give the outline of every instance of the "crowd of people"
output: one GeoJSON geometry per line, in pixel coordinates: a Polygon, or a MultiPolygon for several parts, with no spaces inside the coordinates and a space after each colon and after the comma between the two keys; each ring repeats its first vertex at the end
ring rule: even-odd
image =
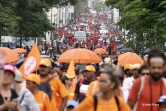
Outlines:
{"type": "Polygon", "coordinates": [[[99,65],[99,70],[96,66],[98,65],[89,64],[83,66],[80,72],[76,67],[75,69],[76,75],[71,74],[67,71],[57,66],[53,68],[51,62],[48,58],[43,58],[40,62],[39,67],[37,73],[32,73],[24,79],[21,73],[14,65],[9,64],[5,64],[6,55],[3,50],[0,50],[0,94],[0,111],[13,111],[17,110],[22,111],[95,111],[137,111],[166,111],[166,80],[164,75],[165,71],[165,64],[166,58],[163,52],[157,49],[152,49],[149,53],[147,61],[145,61],[144,65],[138,64],[127,64],[124,66],[120,66],[117,64],[112,63],[112,61],[106,63],[104,62],[99,65]]]}
{"type": "MultiPolygon", "coordinates": [[[[107,14],[105,13],[99,13],[96,15],[92,15],[87,12],[86,14],[80,14],[80,16],[73,18],[68,28],[64,27],[58,31],[58,37],[54,45],[54,51],[60,54],[71,48],[83,48],[91,50],[98,48],[105,49],[107,53],[103,53],[99,56],[103,59],[101,63],[91,64],[75,64],[72,70],[69,64],[63,63],[55,66],[51,63],[57,63],[56,59],[52,61],[50,58],[41,58],[38,69],[30,73],[27,77],[23,77],[23,74],[12,64],[6,64],[6,54],[4,50],[0,50],[0,111],[166,111],[166,66],[166,57],[163,52],[157,49],[151,50],[145,60],[143,65],[138,63],[121,65],[118,60],[118,54],[116,58],[110,58],[110,54],[116,54],[117,49],[117,44],[115,39],[121,36],[119,31],[115,28],[113,24],[109,24],[107,14]],[[73,34],[68,32],[70,28],[70,31],[86,31],[86,36],[85,40],[78,40],[73,34]],[[99,31],[102,27],[108,28],[108,33],[99,31]],[[82,23],[88,23],[87,27],[80,24],[82,23]],[[109,39],[113,34],[113,38],[109,39]],[[71,27],[76,27],[72,29],[71,27]]],[[[49,54],[49,49],[52,44],[47,44],[46,49],[42,49],[41,54],[49,54]]],[[[28,53],[30,52],[31,48],[26,47],[28,53]]]]}
{"type": "Polygon", "coordinates": [[[89,10],[87,8],[86,13],[81,13],[78,15],[72,18],[69,23],[59,29],[56,33],[51,41],[44,45],[46,47],[42,47],[41,49],[44,55],[45,54],[49,54],[51,48],[51,51],[53,47],[54,52],[60,54],[71,48],[83,48],[91,50],[93,50],[97,48],[102,48],[106,50],[107,50],[109,55],[114,54],[116,54],[117,48],[118,45],[117,40],[122,38],[122,32],[119,30],[118,29],[116,24],[115,23],[111,23],[109,17],[108,18],[108,13],[104,12],[100,13],[98,12],[95,14],[91,14],[89,10]],[[84,32],[86,33],[85,37],[81,37],[81,38],[75,33],[81,31],[84,33],[84,32]]]}

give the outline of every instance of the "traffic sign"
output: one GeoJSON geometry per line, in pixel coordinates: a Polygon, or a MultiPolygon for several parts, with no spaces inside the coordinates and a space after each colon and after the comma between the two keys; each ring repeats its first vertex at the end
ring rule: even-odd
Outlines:
{"type": "Polygon", "coordinates": [[[74,6],[69,6],[68,11],[70,13],[74,13],[74,6]]]}

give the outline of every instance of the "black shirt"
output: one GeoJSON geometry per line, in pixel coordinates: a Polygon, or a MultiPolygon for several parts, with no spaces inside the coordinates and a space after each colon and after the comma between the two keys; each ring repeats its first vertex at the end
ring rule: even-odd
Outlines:
{"type": "MultiPolygon", "coordinates": [[[[12,101],[12,100],[17,98],[18,96],[16,92],[12,89],[9,90],[11,90],[11,94],[10,101],[12,101]]],[[[1,94],[0,95],[0,105],[4,104],[4,100],[1,94]]],[[[2,110],[5,111],[9,111],[7,110],[2,110]]]]}
{"type": "Polygon", "coordinates": [[[76,85],[75,94],[78,94],[79,96],[79,103],[83,101],[85,99],[86,95],[86,94],[88,90],[89,84],[93,81],[89,81],[85,79],[83,79],[79,81],[76,85]]]}

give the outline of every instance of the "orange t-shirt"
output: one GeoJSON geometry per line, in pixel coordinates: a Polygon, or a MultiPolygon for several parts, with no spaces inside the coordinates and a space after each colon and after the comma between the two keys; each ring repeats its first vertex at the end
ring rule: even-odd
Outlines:
{"type": "MultiPolygon", "coordinates": [[[[141,93],[140,98],[137,109],[136,111],[150,111],[150,109],[151,107],[147,105],[151,105],[150,100],[151,99],[150,96],[151,98],[150,93],[150,85],[149,78],[147,75],[145,79],[144,87],[141,93]]],[[[160,93],[161,88],[160,85],[161,82],[151,82],[152,84],[152,107],[153,111],[158,111],[159,109],[158,105],[156,104],[160,97],[161,96],[160,93]]],[[[140,88],[141,79],[139,78],[140,79],[136,79],[130,91],[129,98],[130,101],[136,102],[137,100],[138,93],[140,88]]],[[[162,86],[161,84],[162,88],[162,95],[166,95],[166,90],[163,79],[162,82],[162,86]]]]}
{"type": "MultiPolygon", "coordinates": [[[[118,107],[116,103],[116,101],[114,97],[114,95],[110,100],[106,101],[98,99],[97,110],[98,111],[118,111],[118,107]]],[[[83,101],[76,107],[74,111],[94,111],[94,101],[93,97],[86,97],[84,101],[83,101]]],[[[130,108],[124,101],[121,97],[118,97],[119,101],[120,109],[120,111],[130,111],[130,108]]]]}
{"type": "MultiPolygon", "coordinates": [[[[66,89],[68,94],[68,101],[73,100],[75,88],[74,86],[68,89],[66,89]]],[[[60,97],[59,96],[57,93],[56,98],[57,108],[59,109],[61,106],[62,102],[62,98],[60,97]]]]}
{"type": "Polygon", "coordinates": [[[69,87],[71,88],[67,89],[68,95],[68,101],[74,100],[73,99],[74,95],[75,87],[69,87]]]}
{"type": "MultiPolygon", "coordinates": [[[[58,102],[56,101],[58,97],[59,98],[62,100],[62,98],[66,97],[67,95],[67,91],[63,84],[58,78],[54,78],[54,79],[49,82],[49,83],[51,86],[52,92],[51,103],[53,111],[54,111],[58,110],[59,106],[58,102]]],[[[41,78],[41,81],[44,82],[48,80],[48,78],[46,79],[41,78]]]]}
{"type": "Polygon", "coordinates": [[[38,91],[34,96],[36,100],[37,104],[38,103],[40,110],[41,111],[52,111],[51,108],[51,103],[49,98],[47,94],[46,94],[42,91],[38,91]]]}

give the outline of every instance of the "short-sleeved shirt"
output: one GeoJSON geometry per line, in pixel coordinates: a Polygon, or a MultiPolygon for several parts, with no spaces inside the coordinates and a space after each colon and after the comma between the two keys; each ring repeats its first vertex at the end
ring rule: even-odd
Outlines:
{"type": "MultiPolygon", "coordinates": [[[[12,89],[10,89],[11,93],[10,101],[12,101],[12,100],[17,98],[18,96],[16,92],[12,89]]],[[[4,104],[4,100],[1,94],[0,95],[0,105],[4,104]]],[[[7,110],[2,110],[5,111],[9,111],[7,110]]]]}
{"type": "Polygon", "coordinates": [[[132,77],[128,77],[124,79],[123,86],[123,87],[128,89],[129,90],[130,90],[134,82],[134,80],[133,75],[132,77]]]}
{"type": "Polygon", "coordinates": [[[78,94],[79,96],[79,102],[82,102],[86,96],[86,94],[88,90],[89,84],[92,82],[90,81],[89,81],[85,79],[83,80],[81,80],[76,84],[75,94],[78,94]],[[80,81],[83,81],[82,84],[80,81]]]}
{"type": "MultiPolygon", "coordinates": [[[[57,103],[57,99],[56,98],[64,99],[62,98],[67,97],[68,93],[67,95],[67,91],[65,87],[61,81],[57,78],[55,78],[49,82],[50,85],[52,90],[52,94],[51,101],[52,109],[56,110],[55,111],[59,109],[57,108],[59,108],[61,104],[57,103]]],[[[46,79],[42,79],[41,77],[41,81],[44,82],[45,82],[49,79],[48,78],[46,79]]]]}
{"type": "Polygon", "coordinates": [[[22,89],[19,94],[19,98],[18,99],[20,103],[20,110],[23,111],[40,111],[39,107],[33,95],[29,90],[25,88],[26,89],[22,89]]]}
{"type": "MultiPolygon", "coordinates": [[[[150,110],[151,106],[149,105],[152,105],[152,107],[153,111],[157,111],[159,110],[159,106],[156,104],[159,99],[161,95],[166,95],[166,90],[164,82],[162,79],[158,82],[155,82],[151,81],[152,88],[151,88],[152,90],[150,91],[150,86],[149,77],[145,77],[144,87],[141,93],[140,98],[137,109],[136,111],[152,111],[150,110]],[[152,98],[152,104],[150,102],[151,100],[151,96],[152,98]],[[161,84],[162,82],[162,86],[161,84]],[[152,93],[152,97],[151,95],[152,93]],[[163,94],[160,94],[161,93],[163,94]]],[[[138,94],[140,87],[141,79],[139,78],[140,79],[136,79],[131,89],[129,94],[129,98],[127,98],[131,101],[136,102],[137,100],[138,94]]]]}
{"type": "Polygon", "coordinates": [[[40,111],[52,111],[51,108],[51,103],[49,98],[47,94],[42,91],[38,91],[34,96],[38,105],[40,109],[40,111]]]}
{"type": "MultiPolygon", "coordinates": [[[[98,99],[97,110],[98,111],[118,111],[118,104],[117,106],[116,101],[114,95],[110,100],[106,101],[98,99]]],[[[86,97],[84,101],[78,105],[75,109],[75,111],[94,111],[94,101],[93,97],[86,97]]],[[[130,108],[124,101],[121,97],[118,97],[119,103],[120,111],[130,111],[130,108]]]]}

